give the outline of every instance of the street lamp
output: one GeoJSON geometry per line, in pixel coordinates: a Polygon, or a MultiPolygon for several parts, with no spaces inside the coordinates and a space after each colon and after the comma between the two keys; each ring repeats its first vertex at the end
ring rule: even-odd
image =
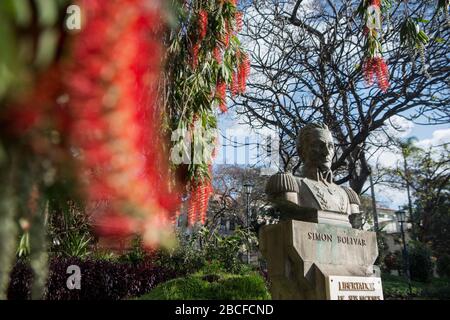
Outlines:
{"type": "Polygon", "coordinates": [[[247,183],[243,185],[243,190],[246,194],[246,198],[247,222],[247,231],[248,243],[249,245],[247,249],[247,262],[249,265],[250,261],[250,196],[252,192],[254,185],[249,183],[247,183]]]}
{"type": "Polygon", "coordinates": [[[407,247],[405,239],[405,234],[403,225],[406,221],[406,211],[401,209],[395,212],[395,213],[398,223],[400,223],[400,229],[402,237],[403,246],[404,272],[407,276],[408,283],[410,295],[412,295],[412,291],[410,273],[409,259],[408,254],[407,247]]]}

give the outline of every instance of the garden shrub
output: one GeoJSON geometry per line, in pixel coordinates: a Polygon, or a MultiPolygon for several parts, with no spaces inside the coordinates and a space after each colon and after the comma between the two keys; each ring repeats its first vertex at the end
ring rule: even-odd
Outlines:
{"type": "Polygon", "coordinates": [[[171,280],[158,286],[147,294],[138,298],[141,300],[192,300],[200,299],[209,300],[259,300],[270,299],[270,295],[267,289],[264,279],[258,273],[253,272],[244,275],[228,274],[224,273],[220,274],[207,274],[199,273],[183,278],[179,278],[171,280]]]}
{"type": "Polygon", "coordinates": [[[440,277],[449,277],[450,279],[450,255],[446,254],[442,255],[437,259],[437,271],[440,277]]]}
{"type": "Polygon", "coordinates": [[[175,249],[166,251],[166,250],[156,253],[158,257],[156,263],[161,266],[165,266],[169,268],[181,270],[185,273],[193,273],[197,271],[204,266],[206,262],[202,252],[195,250],[192,245],[188,244],[184,245],[181,245],[175,249]]]}
{"type": "MultiPolygon", "coordinates": [[[[245,235],[241,230],[237,230],[233,235],[224,237],[217,234],[212,234],[211,236],[212,240],[204,244],[205,257],[207,261],[218,261],[222,264],[223,268],[226,272],[235,273],[241,272],[241,268],[243,264],[239,257],[240,250],[246,240],[245,235]]],[[[205,237],[209,235],[206,233],[205,237]]]]}
{"type": "Polygon", "coordinates": [[[431,279],[433,272],[433,263],[431,257],[432,252],[426,245],[420,242],[412,242],[409,251],[409,257],[410,267],[411,279],[416,281],[427,282],[431,279]]]}
{"type": "Polygon", "coordinates": [[[236,230],[233,235],[223,236],[215,232],[211,232],[204,227],[186,239],[179,238],[180,246],[173,250],[160,252],[158,260],[160,265],[171,266],[178,269],[182,268],[185,273],[193,273],[197,272],[203,268],[208,267],[215,266],[222,271],[238,274],[248,270],[248,266],[240,259],[241,253],[241,249],[247,240],[247,236],[246,231],[240,230],[236,230]]]}
{"type": "MultiPolygon", "coordinates": [[[[88,259],[84,260],[76,258],[55,258],[50,261],[49,277],[46,290],[45,299],[50,300],[118,300],[134,296],[138,296],[148,292],[160,283],[184,275],[178,270],[165,268],[154,263],[154,261],[148,260],[138,263],[88,259]],[[69,290],[66,284],[67,278],[71,275],[66,273],[69,265],[76,265],[80,267],[82,275],[81,282],[81,290],[69,290]]],[[[8,293],[8,299],[15,300],[25,300],[30,298],[30,290],[32,275],[31,269],[27,263],[23,261],[18,261],[15,266],[11,275],[11,281],[8,293]]]]}

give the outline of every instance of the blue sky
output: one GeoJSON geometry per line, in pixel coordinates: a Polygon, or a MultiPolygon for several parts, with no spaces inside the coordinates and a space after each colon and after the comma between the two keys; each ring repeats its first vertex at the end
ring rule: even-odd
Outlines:
{"type": "Polygon", "coordinates": [[[430,139],[433,137],[433,133],[437,130],[441,130],[450,129],[450,124],[447,124],[443,125],[427,125],[429,126],[423,125],[416,125],[413,127],[411,133],[407,136],[414,136],[418,138],[419,140],[430,139]]]}

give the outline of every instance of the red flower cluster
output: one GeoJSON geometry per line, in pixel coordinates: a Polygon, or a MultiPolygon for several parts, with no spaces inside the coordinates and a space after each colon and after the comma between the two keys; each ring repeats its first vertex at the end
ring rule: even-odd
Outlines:
{"type": "MultiPolygon", "coordinates": [[[[233,73],[232,81],[230,90],[231,89],[233,96],[237,94],[241,94],[245,92],[246,90],[246,85],[248,78],[250,74],[250,60],[247,54],[244,54],[241,63],[239,64],[237,72],[233,73]]],[[[238,52],[238,60],[241,55],[242,54],[238,52]]]]}
{"type": "Polygon", "coordinates": [[[235,16],[236,24],[236,32],[240,32],[242,30],[243,26],[243,13],[239,11],[237,11],[235,16]]]}
{"type": "Polygon", "coordinates": [[[71,108],[74,114],[74,129],[72,135],[73,144],[81,151],[80,162],[81,169],[86,175],[86,184],[88,196],[90,201],[108,200],[109,206],[101,212],[96,212],[94,217],[98,232],[104,236],[127,236],[140,232],[148,245],[156,245],[169,234],[170,219],[169,212],[174,211],[178,203],[178,198],[168,185],[168,168],[164,168],[159,132],[160,112],[157,103],[157,85],[159,77],[162,48],[160,41],[160,14],[155,8],[151,8],[142,0],[91,0],[82,2],[86,18],[86,24],[75,40],[73,62],[65,76],[68,89],[71,108]]]}
{"type": "Polygon", "coordinates": [[[230,44],[231,35],[230,30],[228,23],[226,25],[226,29],[225,33],[222,38],[221,41],[226,49],[227,48],[228,48],[230,44]]]}
{"type": "MultiPolygon", "coordinates": [[[[363,32],[367,37],[372,38],[369,42],[370,43],[374,42],[378,45],[374,48],[370,47],[368,49],[369,51],[368,56],[363,63],[363,73],[367,84],[371,85],[377,80],[379,88],[384,92],[386,92],[390,86],[389,81],[389,74],[388,67],[381,55],[379,47],[381,44],[377,38],[377,33],[372,33],[366,25],[364,28],[363,32]]],[[[371,0],[369,5],[375,6],[379,8],[381,7],[381,0],[371,0]]]]}
{"type": "Polygon", "coordinates": [[[226,93],[226,83],[220,80],[216,87],[216,96],[219,100],[219,107],[222,112],[227,112],[226,93]]]}
{"type": "Polygon", "coordinates": [[[377,57],[373,58],[369,58],[365,60],[363,67],[364,76],[366,81],[368,85],[372,85],[376,79],[380,88],[384,92],[386,92],[390,86],[389,81],[389,74],[388,67],[386,63],[382,57],[377,57]]]}
{"type": "Polygon", "coordinates": [[[214,57],[218,64],[221,64],[223,62],[223,58],[221,50],[219,47],[215,47],[213,53],[214,57]]]}
{"type": "Polygon", "coordinates": [[[206,37],[208,24],[208,14],[206,10],[201,10],[199,14],[199,41],[201,41],[206,37]]]}
{"type": "Polygon", "coordinates": [[[250,65],[250,60],[247,54],[244,54],[244,57],[242,62],[239,67],[238,75],[239,87],[240,92],[243,93],[246,91],[246,86],[247,80],[250,74],[251,64],[250,65]]]}
{"type": "Polygon", "coordinates": [[[202,181],[193,187],[191,191],[191,198],[189,203],[188,214],[188,221],[190,225],[194,225],[198,221],[205,225],[209,198],[213,191],[212,185],[211,185],[210,181],[202,181]]]}
{"type": "MultiPolygon", "coordinates": [[[[188,220],[191,225],[200,219],[202,223],[205,223],[208,200],[213,190],[210,181],[203,180],[199,182],[194,179],[190,182],[190,190],[191,198],[188,209],[188,220]]],[[[241,30],[243,25],[243,16],[242,12],[236,12],[234,17],[235,23],[231,21],[225,21],[225,32],[220,35],[211,35],[211,39],[215,36],[219,39],[213,48],[212,55],[218,64],[223,63],[223,50],[230,48],[231,37],[241,30]]],[[[247,55],[242,57],[238,50],[236,58],[239,62],[237,69],[233,74],[231,83],[229,87],[233,95],[244,92],[246,88],[246,82],[250,72],[250,62],[247,55]]],[[[198,12],[198,37],[193,41],[191,57],[192,61],[192,66],[194,69],[198,66],[199,52],[200,48],[205,51],[209,45],[202,47],[203,43],[208,31],[208,13],[203,9],[198,12]]],[[[227,89],[227,80],[218,78],[216,85],[214,96],[219,102],[219,108],[223,113],[227,111],[226,91],[227,89]]],[[[231,5],[236,7],[238,0],[221,0],[221,3],[231,5]]]]}
{"type": "Polygon", "coordinates": [[[193,44],[192,49],[192,67],[193,69],[197,68],[198,64],[198,57],[201,45],[201,43],[206,36],[207,32],[208,22],[208,14],[206,10],[200,10],[198,20],[198,24],[199,32],[197,41],[193,44]]]}

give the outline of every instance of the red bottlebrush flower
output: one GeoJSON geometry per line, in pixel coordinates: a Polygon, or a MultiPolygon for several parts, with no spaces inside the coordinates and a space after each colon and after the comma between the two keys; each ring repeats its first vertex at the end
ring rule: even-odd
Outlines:
{"type": "Polygon", "coordinates": [[[215,47],[213,53],[214,57],[218,64],[221,64],[223,61],[223,57],[221,51],[219,47],[215,47]]]}
{"type": "Polygon", "coordinates": [[[195,188],[191,190],[190,201],[189,199],[188,216],[188,221],[189,225],[193,225],[196,223],[197,219],[197,214],[198,206],[197,208],[198,202],[198,190],[196,186],[195,188]]]}
{"type": "Polygon", "coordinates": [[[223,113],[227,112],[226,95],[226,83],[222,81],[221,81],[217,84],[216,89],[216,96],[219,100],[219,107],[220,109],[223,113]]]}
{"type": "Polygon", "coordinates": [[[159,134],[160,114],[156,87],[161,70],[162,47],[160,34],[161,26],[159,7],[148,6],[142,0],[110,0],[106,2],[97,0],[83,1],[87,23],[73,41],[73,62],[65,68],[67,73],[61,78],[65,80],[69,97],[69,106],[73,113],[74,122],[71,136],[72,144],[81,149],[80,169],[86,176],[86,192],[89,202],[107,199],[109,206],[94,213],[94,223],[102,236],[125,236],[136,233],[142,234],[153,243],[165,244],[169,233],[169,211],[174,210],[179,196],[169,187],[168,168],[164,166],[165,161],[159,134]]]}
{"type": "Polygon", "coordinates": [[[235,54],[236,60],[240,61],[241,57],[241,52],[239,49],[238,52],[237,50],[235,54]]]}
{"type": "Polygon", "coordinates": [[[381,0],[371,0],[371,5],[374,6],[381,7],[381,0]]]}
{"type": "Polygon", "coordinates": [[[224,44],[226,48],[228,48],[230,43],[230,38],[231,36],[229,31],[227,31],[224,39],[224,44]]]}
{"type": "Polygon", "coordinates": [[[247,54],[245,54],[242,63],[240,64],[238,73],[239,91],[240,93],[244,93],[246,90],[246,85],[248,78],[250,74],[251,65],[250,64],[250,60],[247,54]]]}
{"type": "Polygon", "coordinates": [[[373,59],[375,59],[375,72],[377,76],[378,84],[380,88],[383,92],[387,91],[390,85],[389,80],[389,74],[388,67],[386,63],[383,58],[379,57],[373,59]]]}
{"type": "Polygon", "coordinates": [[[204,183],[201,187],[202,188],[201,195],[200,215],[200,220],[203,225],[206,223],[208,205],[209,199],[212,192],[212,187],[209,181],[208,183],[204,183]]]}
{"type": "Polygon", "coordinates": [[[206,10],[201,10],[199,13],[199,41],[201,41],[206,37],[208,24],[208,14],[206,10]]]}
{"type": "Polygon", "coordinates": [[[202,181],[200,182],[195,182],[195,186],[191,189],[191,197],[189,202],[188,215],[188,219],[189,225],[194,225],[198,221],[205,225],[207,215],[208,203],[213,190],[210,181],[202,181]]]}
{"type": "Polygon", "coordinates": [[[248,55],[249,54],[245,54],[243,65],[243,69],[245,73],[245,74],[247,78],[250,74],[251,68],[251,64],[250,59],[248,55]]]}
{"type": "Polygon", "coordinates": [[[200,46],[199,44],[195,44],[192,49],[192,67],[195,69],[198,65],[198,58],[200,46]]]}
{"type": "Polygon", "coordinates": [[[374,70],[372,60],[372,58],[369,58],[365,60],[363,64],[363,72],[364,78],[367,84],[367,85],[371,86],[373,84],[374,74],[374,70]]]}
{"type": "Polygon", "coordinates": [[[363,65],[363,71],[365,80],[368,85],[372,85],[376,77],[379,88],[384,92],[386,92],[390,86],[389,81],[389,74],[388,67],[386,63],[382,57],[375,57],[366,59],[363,65]]]}
{"type": "Polygon", "coordinates": [[[206,217],[207,205],[205,201],[206,197],[206,187],[205,183],[203,183],[198,187],[197,191],[198,195],[197,197],[199,213],[199,221],[203,224],[205,223],[206,217]]]}
{"type": "Polygon", "coordinates": [[[225,33],[222,37],[221,41],[226,49],[227,48],[228,48],[230,44],[231,35],[231,31],[228,22],[226,24],[225,33]]]}
{"type": "Polygon", "coordinates": [[[243,26],[243,13],[239,11],[237,11],[235,16],[236,24],[236,32],[240,32],[242,30],[243,26]]]}

